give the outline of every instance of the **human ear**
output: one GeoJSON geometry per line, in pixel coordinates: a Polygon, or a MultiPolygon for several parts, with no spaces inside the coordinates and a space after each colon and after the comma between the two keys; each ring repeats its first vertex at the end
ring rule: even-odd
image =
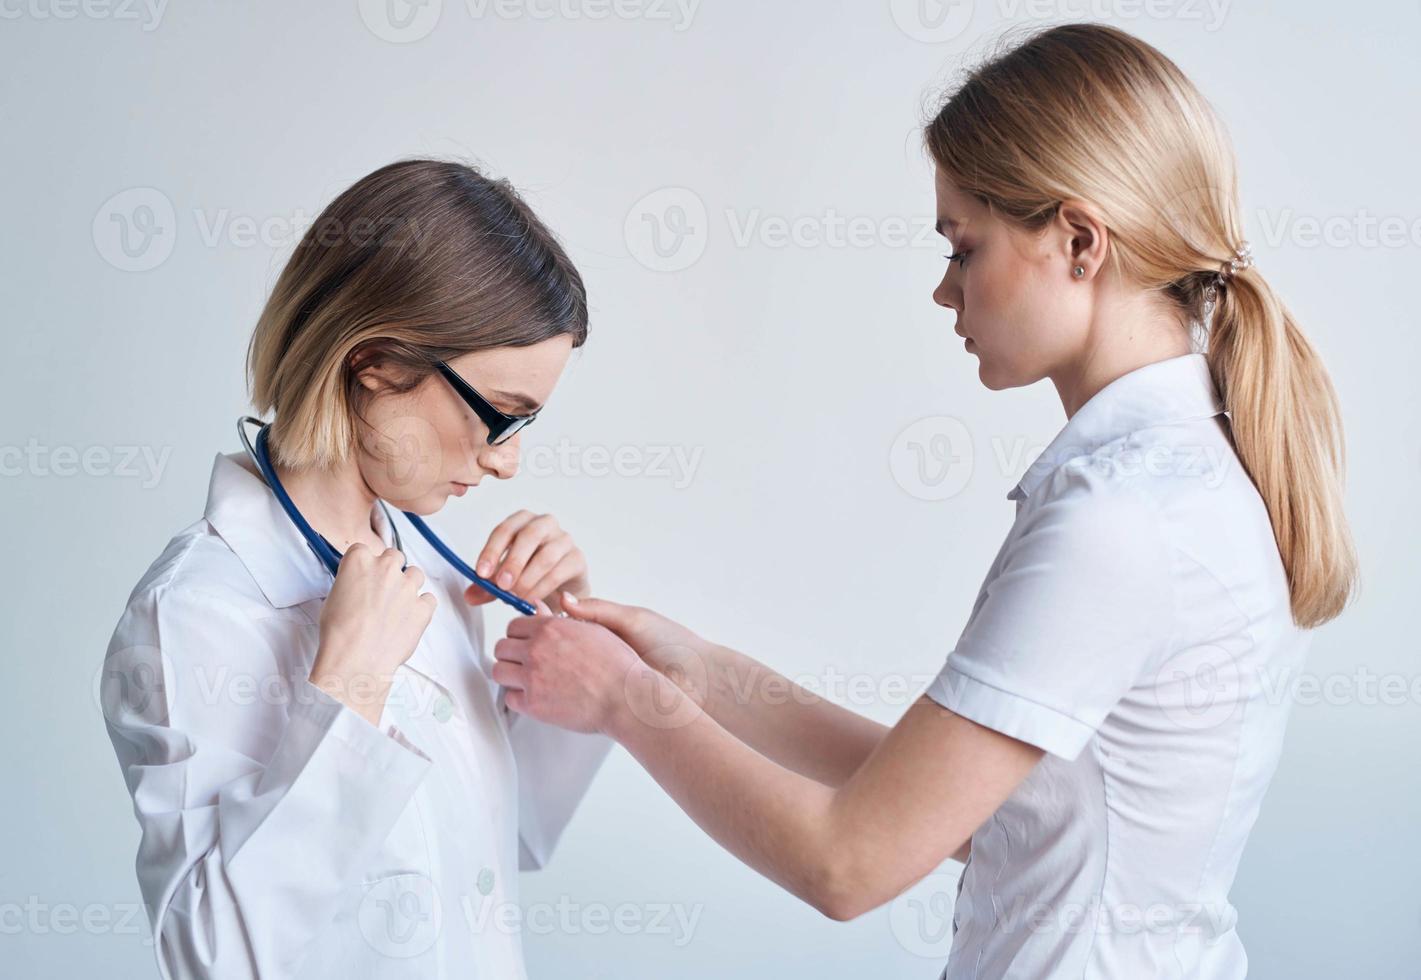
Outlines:
{"type": "Polygon", "coordinates": [[[1106,261],[1109,232],[1100,216],[1088,205],[1078,201],[1066,201],[1059,206],[1052,229],[1072,278],[1082,281],[1092,279],[1106,261]]]}
{"type": "Polygon", "coordinates": [[[401,387],[402,375],[394,366],[381,356],[380,344],[376,343],[365,345],[352,352],[347,359],[348,368],[361,386],[372,393],[384,391],[397,390],[401,387]]]}

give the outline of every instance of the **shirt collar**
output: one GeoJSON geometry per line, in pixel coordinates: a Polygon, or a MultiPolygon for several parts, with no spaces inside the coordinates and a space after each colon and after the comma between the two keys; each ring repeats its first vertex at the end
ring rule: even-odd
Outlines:
{"type": "MultiPolygon", "coordinates": [[[[332,582],[331,575],[300,534],[262,478],[243,453],[215,455],[204,517],[242,562],[272,607],[285,608],[328,595],[332,582]]],[[[373,526],[388,544],[393,539],[383,508],[376,507],[373,526]]]]}
{"type": "Polygon", "coordinates": [[[1134,431],[1157,425],[1211,418],[1225,411],[1203,353],[1192,353],[1149,364],[1122,375],[1095,394],[1071,418],[1007,496],[1013,501],[1028,497],[1057,468],[1072,458],[1092,453],[1100,447],[1134,431]]]}

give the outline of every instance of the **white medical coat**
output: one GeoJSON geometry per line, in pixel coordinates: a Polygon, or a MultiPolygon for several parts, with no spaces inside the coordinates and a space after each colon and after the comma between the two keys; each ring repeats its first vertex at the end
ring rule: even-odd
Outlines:
{"type": "MultiPolygon", "coordinates": [[[[423,570],[439,604],[409,662],[398,670],[378,728],[309,683],[320,611],[332,581],[244,455],[216,456],[204,517],[177,535],[137,584],[113,636],[99,686],[104,713],[141,829],[136,870],[153,929],[160,970],[168,977],[274,978],[523,977],[517,871],[542,866],[611,745],[606,738],[566,732],[504,711],[489,675],[481,612],[461,597],[466,583],[396,514],[408,560],[423,570]]],[[[388,543],[391,530],[379,514],[376,525],[388,543]]]]}

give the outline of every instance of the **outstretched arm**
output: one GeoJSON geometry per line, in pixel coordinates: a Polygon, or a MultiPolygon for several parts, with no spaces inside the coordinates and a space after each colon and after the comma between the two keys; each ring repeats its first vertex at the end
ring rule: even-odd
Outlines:
{"type": "Polygon", "coordinates": [[[733,854],[832,918],[848,920],[888,901],[963,847],[974,830],[1000,806],[1041,757],[1041,750],[981,726],[923,699],[913,706],[842,786],[828,786],[775,763],[733,736],[679,686],[642,662],[631,648],[606,630],[562,619],[540,617],[516,620],[497,649],[496,681],[508,687],[510,708],[575,730],[604,731],[623,744],[698,824],[733,854]]]}
{"type": "MultiPolygon", "coordinates": [[[[632,647],[643,660],[683,688],[724,730],[781,766],[831,787],[840,787],[861,768],[891,729],[803,688],[766,665],[734,649],[705,641],[696,633],[652,610],[603,600],[571,597],[563,604],[570,617],[607,627],[632,647]]],[[[951,855],[956,861],[967,862],[970,852],[970,840],[951,855]]]]}
{"type": "Polygon", "coordinates": [[[573,618],[607,627],[629,645],[645,662],[680,686],[725,730],[780,765],[829,786],[841,786],[862,765],[888,732],[888,728],[811,692],[763,664],[731,648],[707,642],[691,630],[651,610],[603,600],[567,598],[563,608],[573,618]]]}
{"type": "MultiPolygon", "coordinates": [[[[713,646],[705,654],[706,685],[701,707],[724,729],[754,749],[788,769],[831,787],[840,787],[862,766],[889,731],[888,727],[815,694],[754,659],[728,647],[713,646]]],[[[684,677],[673,670],[670,675],[674,682],[684,677]]],[[[699,692],[692,686],[688,693],[694,698],[699,692]]]]}

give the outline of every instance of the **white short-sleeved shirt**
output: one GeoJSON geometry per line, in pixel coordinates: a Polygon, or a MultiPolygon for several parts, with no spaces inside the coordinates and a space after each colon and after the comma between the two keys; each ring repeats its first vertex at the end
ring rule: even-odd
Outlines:
{"type": "Polygon", "coordinates": [[[1228,893],[1280,752],[1290,701],[1278,694],[1305,657],[1309,634],[1292,622],[1287,581],[1265,506],[1232,447],[1228,424],[1203,354],[1190,354],[1147,365],[1113,381],[1082,406],[1008,496],[1017,506],[1016,520],[989,570],[961,638],[926,694],[953,712],[1045,750],[1047,755],[999,810],[975,832],[958,891],[947,979],[1178,978],[1244,978],[1247,964],[1228,893]]]}
{"type": "MultiPolygon", "coordinates": [[[[378,728],[310,683],[320,612],[332,580],[243,455],[215,457],[205,516],[174,537],[134,590],[108,648],[101,689],[105,717],[141,830],[137,869],[163,977],[277,978],[524,977],[517,872],[543,865],[612,743],[604,737],[572,734],[502,710],[484,644],[481,610],[463,601],[464,582],[399,515],[406,558],[425,572],[439,605],[411,658],[397,670],[378,728]]],[[[383,539],[392,544],[392,528],[378,508],[373,514],[383,539]]]]}

